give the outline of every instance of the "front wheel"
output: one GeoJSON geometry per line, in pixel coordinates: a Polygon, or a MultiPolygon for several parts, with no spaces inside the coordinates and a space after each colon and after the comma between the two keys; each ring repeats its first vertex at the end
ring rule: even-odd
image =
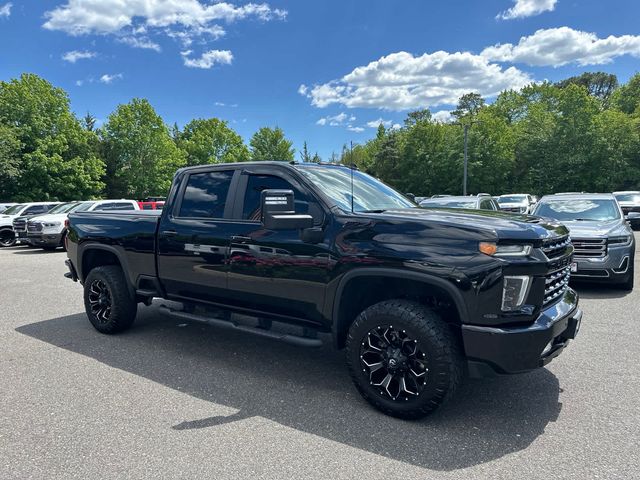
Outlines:
{"type": "Polygon", "coordinates": [[[404,300],[391,300],[378,303],[368,308],[359,315],[350,328],[347,340],[347,360],[350,373],[356,387],[363,397],[376,408],[389,415],[407,419],[418,419],[434,411],[451,397],[462,380],[463,364],[458,342],[449,327],[436,312],[418,303],[404,300]]]}
{"type": "Polygon", "coordinates": [[[135,320],[137,309],[137,304],[130,294],[127,286],[125,277],[121,268],[117,266],[110,265],[95,268],[91,270],[84,283],[84,300],[86,313],[93,326],[101,333],[110,334],[121,332],[129,328],[135,320]]]}
{"type": "Polygon", "coordinates": [[[0,232],[0,247],[12,247],[12,246],[16,245],[17,241],[15,234],[12,230],[3,230],[1,231],[0,232]]]}
{"type": "Polygon", "coordinates": [[[626,280],[618,285],[619,288],[624,291],[630,292],[633,290],[634,286],[634,268],[632,267],[628,272],[626,280]]]}

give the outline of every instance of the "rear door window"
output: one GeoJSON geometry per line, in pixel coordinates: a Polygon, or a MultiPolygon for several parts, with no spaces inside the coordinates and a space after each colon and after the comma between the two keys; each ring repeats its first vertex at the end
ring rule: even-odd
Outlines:
{"type": "Polygon", "coordinates": [[[226,204],[231,182],[234,173],[233,169],[228,171],[217,171],[191,174],[188,179],[180,207],[179,213],[178,217],[195,218],[223,218],[226,204]]]}

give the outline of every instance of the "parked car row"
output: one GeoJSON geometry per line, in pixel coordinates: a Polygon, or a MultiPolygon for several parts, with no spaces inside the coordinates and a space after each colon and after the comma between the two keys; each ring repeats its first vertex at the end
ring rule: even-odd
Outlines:
{"type": "Polygon", "coordinates": [[[422,208],[459,208],[494,211],[499,210],[506,212],[542,217],[547,221],[556,221],[565,225],[569,230],[574,248],[574,258],[570,267],[573,280],[584,280],[609,283],[629,291],[634,287],[634,266],[635,244],[633,229],[640,227],[640,191],[623,191],[610,194],[594,194],[579,192],[567,192],[544,196],[541,200],[530,194],[512,194],[490,197],[486,194],[480,194],[476,196],[437,196],[420,201],[422,208]]]}
{"type": "Polygon", "coordinates": [[[65,222],[69,213],[76,212],[86,212],[116,210],[126,210],[157,209],[161,208],[161,202],[140,202],[128,199],[107,199],[107,200],[60,202],[32,202],[13,205],[0,214],[0,247],[9,247],[21,243],[49,250],[54,250],[65,245],[66,228],[65,222]]]}

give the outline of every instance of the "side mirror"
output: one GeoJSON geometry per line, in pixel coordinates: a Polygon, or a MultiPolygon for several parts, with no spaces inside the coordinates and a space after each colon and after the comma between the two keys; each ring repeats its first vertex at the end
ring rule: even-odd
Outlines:
{"type": "Polygon", "coordinates": [[[405,193],[405,196],[409,198],[411,200],[415,202],[416,200],[416,196],[412,193],[405,193]]]}
{"type": "Polygon", "coordinates": [[[640,212],[629,212],[625,217],[626,220],[640,220],[640,212]]]}
{"type": "Polygon", "coordinates": [[[302,214],[296,214],[294,204],[294,194],[292,190],[264,190],[261,195],[262,218],[262,222],[265,228],[272,230],[293,230],[304,229],[313,227],[314,221],[312,215],[302,214]]]}

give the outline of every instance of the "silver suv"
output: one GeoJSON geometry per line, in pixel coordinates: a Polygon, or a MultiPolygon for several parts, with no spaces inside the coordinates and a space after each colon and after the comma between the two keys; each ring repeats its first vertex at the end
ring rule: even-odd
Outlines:
{"type": "Polygon", "coordinates": [[[533,214],[537,216],[556,219],[568,228],[575,249],[571,270],[571,279],[609,282],[629,291],[633,289],[634,273],[635,237],[615,197],[611,194],[563,194],[545,196],[537,204],[533,214]]]}

